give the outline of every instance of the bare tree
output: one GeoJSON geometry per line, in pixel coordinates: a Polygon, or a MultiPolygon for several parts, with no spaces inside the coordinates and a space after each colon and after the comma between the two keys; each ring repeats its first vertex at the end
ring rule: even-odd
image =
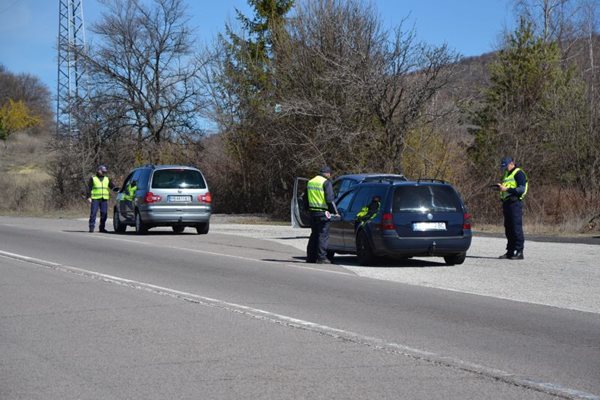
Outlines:
{"type": "Polygon", "coordinates": [[[122,122],[136,131],[138,145],[148,142],[158,144],[164,141],[175,142],[183,136],[197,136],[199,132],[197,113],[200,93],[199,70],[193,48],[192,33],[188,27],[182,0],[152,0],[153,8],[135,0],[104,0],[107,9],[100,22],[91,28],[100,42],[83,55],[86,61],[92,95],[102,99],[101,103],[114,105],[125,117],[122,122]]]}
{"type": "Polygon", "coordinates": [[[580,29],[575,22],[575,17],[578,11],[579,7],[576,0],[515,0],[515,9],[519,17],[523,18],[535,24],[535,33],[541,37],[545,43],[556,42],[569,47],[579,35],[580,29]]]}
{"type": "Polygon", "coordinates": [[[426,106],[440,90],[448,84],[451,78],[452,64],[459,58],[445,46],[434,47],[419,42],[413,30],[403,30],[402,24],[391,34],[383,29],[374,10],[360,1],[323,0],[302,3],[290,24],[288,42],[279,47],[275,80],[279,83],[278,101],[288,128],[285,135],[274,135],[280,142],[274,144],[291,144],[300,165],[314,165],[326,161],[337,163],[340,170],[370,169],[400,173],[406,134],[417,125],[430,121],[438,115],[426,113],[426,106]]]}

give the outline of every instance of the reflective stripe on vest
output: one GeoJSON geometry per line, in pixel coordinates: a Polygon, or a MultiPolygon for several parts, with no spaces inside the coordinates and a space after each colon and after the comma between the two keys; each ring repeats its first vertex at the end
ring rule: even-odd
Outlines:
{"type": "MultiPolygon", "coordinates": [[[[515,179],[516,172],[522,171],[525,176],[526,181],[525,186],[525,190],[523,194],[518,197],[520,201],[524,198],[527,193],[528,189],[528,180],[527,176],[524,171],[519,168],[515,168],[512,172],[505,171],[504,175],[502,179],[502,184],[509,189],[518,187],[517,183],[515,179]]],[[[500,192],[500,198],[504,201],[512,195],[506,191],[504,192],[500,192]]]]}
{"type": "Polygon", "coordinates": [[[96,200],[102,199],[107,200],[109,199],[109,178],[105,176],[102,181],[96,176],[91,177],[93,181],[93,185],[91,193],[91,199],[96,200]]]}
{"type": "Polygon", "coordinates": [[[309,210],[314,211],[328,211],[328,206],[325,199],[324,184],[327,179],[319,175],[311,179],[307,184],[307,194],[308,198],[309,210]]]}

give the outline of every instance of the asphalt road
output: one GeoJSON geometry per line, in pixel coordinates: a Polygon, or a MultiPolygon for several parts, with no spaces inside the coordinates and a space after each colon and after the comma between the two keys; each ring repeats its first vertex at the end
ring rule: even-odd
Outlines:
{"type": "MultiPolygon", "coordinates": [[[[151,231],[147,236],[86,233],[86,221],[0,218],[0,399],[235,399],[239,398],[314,399],[420,398],[435,399],[514,399],[577,398],[600,399],[600,313],[553,306],[399,282],[395,279],[373,278],[358,275],[350,260],[340,260],[350,265],[317,266],[304,264],[301,245],[292,246],[243,232],[217,233],[231,226],[213,226],[209,235],[174,234],[168,230],[151,231]]],[[[417,268],[440,271],[436,264],[426,263],[417,268]]],[[[487,258],[471,258],[472,262],[487,263],[487,258]]],[[[405,270],[386,266],[387,271],[405,270]]]]}

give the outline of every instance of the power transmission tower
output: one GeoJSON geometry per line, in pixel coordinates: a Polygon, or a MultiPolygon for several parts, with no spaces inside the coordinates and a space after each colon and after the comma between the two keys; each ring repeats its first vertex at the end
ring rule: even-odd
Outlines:
{"type": "Polygon", "coordinates": [[[57,133],[66,135],[73,136],[76,130],[73,110],[80,98],[84,97],[84,88],[83,81],[84,71],[80,56],[85,50],[85,35],[83,11],[83,0],[59,0],[58,57],[57,118],[57,133]]]}

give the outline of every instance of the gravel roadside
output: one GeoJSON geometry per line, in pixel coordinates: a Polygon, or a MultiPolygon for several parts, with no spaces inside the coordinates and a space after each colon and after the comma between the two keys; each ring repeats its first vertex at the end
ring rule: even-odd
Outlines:
{"type": "MultiPolygon", "coordinates": [[[[373,267],[358,266],[354,256],[336,256],[335,263],[363,277],[437,288],[493,297],[600,314],[600,246],[592,243],[600,242],[599,238],[590,238],[582,243],[535,241],[526,239],[525,260],[514,261],[496,259],[505,249],[505,238],[475,235],[464,264],[448,267],[441,258],[415,258],[403,263],[385,262],[373,267]]],[[[241,224],[231,223],[225,218],[215,218],[211,223],[211,232],[244,236],[273,241],[296,248],[301,253],[305,253],[309,230],[276,225],[241,224]]]]}

